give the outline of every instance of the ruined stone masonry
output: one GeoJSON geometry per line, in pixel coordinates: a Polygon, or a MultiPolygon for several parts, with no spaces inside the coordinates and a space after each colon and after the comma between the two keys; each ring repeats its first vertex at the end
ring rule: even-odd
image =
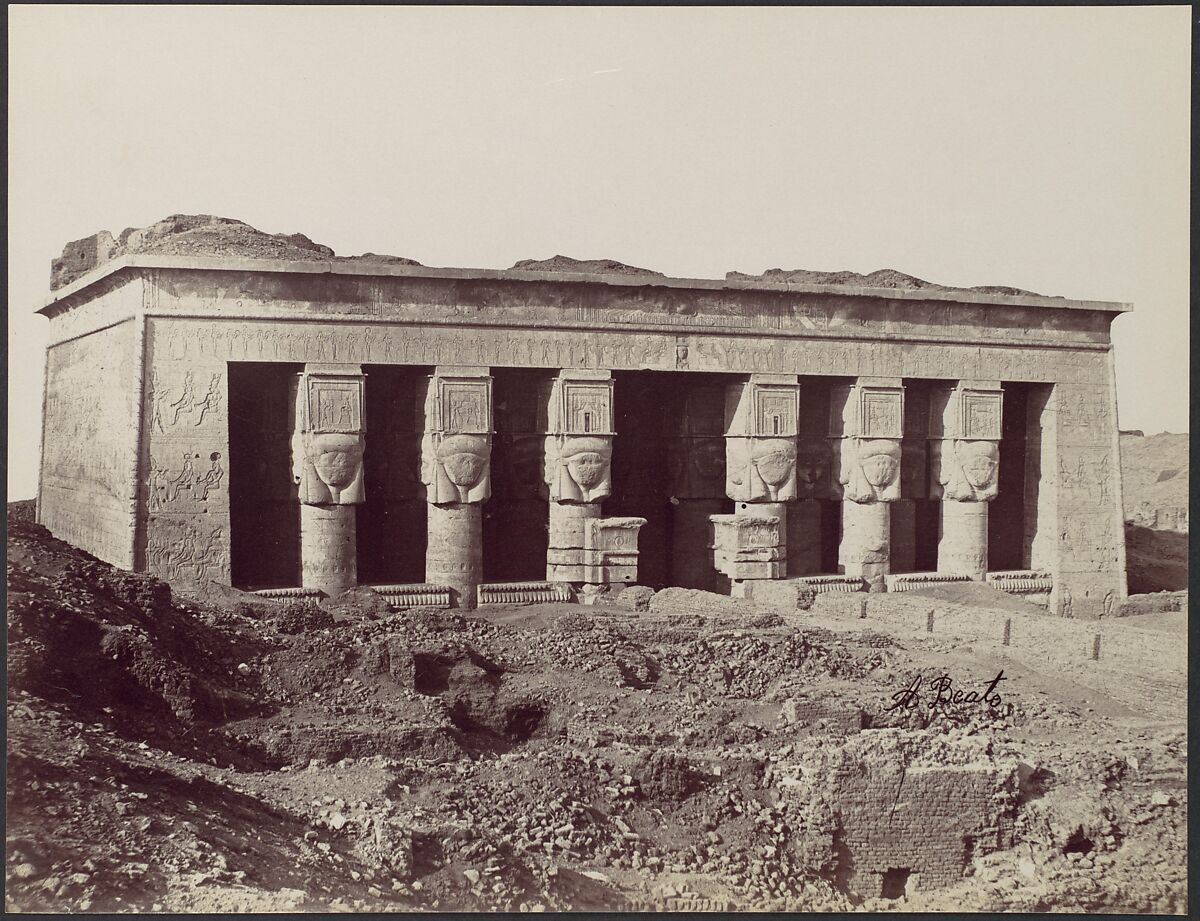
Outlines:
{"type": "Polygon", "coordinates": [[[50,321],[38,514],[50,531],[110,563],[187,584],[210,580],[252,590],[338,593],[358,585],[384,586],[393,598],[446,597],[452,606],[474,607],[481,597],[575,597],[586,602],[616,585],[680,586],[749,597],[769,582],[834,579],[870,592],[960,577],[1016,587],[1035,584],[1054,614],[1097,617],[1126,595],[1120,480],[1110,324],[1129,305],[1045,297],[1011,289],[950,289],[894,273],[829,280],[816,273],[731,274],[724,280],[676,279],[614,263],[525,262],[510,270],[437,269],[395,257],[340,258],[301,235],[269,236],[227,219],[182,216],[141,230],[70,243],[54,267],[54,295],[40,311],[50,321]]]}

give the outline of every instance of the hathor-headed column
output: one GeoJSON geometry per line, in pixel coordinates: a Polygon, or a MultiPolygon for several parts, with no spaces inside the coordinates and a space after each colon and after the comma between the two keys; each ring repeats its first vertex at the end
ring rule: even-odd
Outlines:
{"type": "Polygon", "coordinates": [[[843,529],[839,552],[839,570],[846,574],[863,578],[869,591],[884,591],[884,575],[890,572],[890,505],[900,494],[901,439],[903,432],[903,388],[899,379],[861,377],[853,384],[833,387],[831,392],[830,433],[842,496],[843,529]]]}
{"type": "Polygon", "coordinates": [[[364,501],[363,465],[364,443],[364,377],[359,365],[308,364],[293,384],[292,395],[294,425],[292,441],[293,474],[301,505],[301,553],[302,585],[335,596],[357,585],[356,506],[364,501]]]}
{"type": "Polygon", "coordinates": [[[581,600],[590,601],[602,585],[637,581],[637,533],[645,518],[601,518],[600,502],[611,494],[611,462],[613,437],[613,383],[610,370],[563,370],[542,389],[543,423],[546,432],[544,477],[549,491],[549,538],[547,554],[547,580],[572,583],[581,587],[581,600]]]}
{"type": "Polygon", "coordinates": [[[731,593],[738,596],[752,596],[753,581],[784,578],[787,574],[787,503],[797,498],[796,448],[799,390],[798,378],[793,375],[751,374],[747,382],[728,385],[726,389],[725,417],[726,439],[726,494],[736,502],[734,515],[711,515],[715,568],[729,579],[731,593]]]}
{"type": "Polygon", "coordinates": [[[939,387],[932,392],[930,402],[930,496],[941,500],[941,524],[938,548],[938,571],[983,580],[987,571],[988,503],[996,496],[1003,394],[999,381],[960,381],[955,385],[939,387]]]}
{"type": "Polygon", "coordinates": [[[421,477],[428,506],[428,536],[426,554],[426,582],[450,586],[452,607],[476,608],[482,572],[482,504],[491,494],[490,463],[492,432],[492,380],[488,368],[439,366],[425,380],[422,407],[424,421],[421,454],[421,477]]]}
{"type": "Polygon", "coordinates": [[[686,389],[677,411],[671,416],[672,426],[667,443],[668,462],[671,475],[672,520],[670,577],[672,585],[712,591],[717,586],[710,545],[710,516],[721,513],[726,506],[725,483],[726,457],[724,410],[724,387],[719,385],[702,385],[686,389]]]}

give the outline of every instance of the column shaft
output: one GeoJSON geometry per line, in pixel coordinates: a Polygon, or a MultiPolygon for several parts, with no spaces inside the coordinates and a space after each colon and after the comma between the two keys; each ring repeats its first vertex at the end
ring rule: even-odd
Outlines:
{"type": "Polygon", "coordinates": [[[877,501],[861,503],[847,500],[842,502],[843,514],[843,532],[839,552],[839,568],[847,575],[862,577],[866,582],[870,591],[884,591],[884,576],[890,572],[890,503],[877,501]]]}
{"type": "Polygon", "coordinates": [[[892,503],[890,523],[891,549],[890,556],[890,571],[900,573],[916,571],[916,503],[914,499],[902,498],[892,503]]]}
{"type": "Polygon", "coordinates": [[[458,503],[439,505],[430,503],[428,507],[428,539],[426,555],[426,581],[433,584],[444,584],[451,588],[451,607],[468,609],[476,607],[478,599],[478,586],[482,576],[482,505],[478,503],[458,503]]]}
{"type": "Polygon", "coordinates": [[[987,571],[988,503],[984,501],[957,501],[946,499],[941,502],[941,524],[938,548],[938,572],[967,576],[972,579],[982,581],[987,571]]]}
{"type": "Polygon", "coordinates": [[[792,577],[814,575],[821,572],[822,524],[821,503],[815,499],[805,499],[789,504],[786,520],[788,575],[792,577]]]}
{"type": "Polygon", "coordinates": [[[583,567],[586,521],[602,517],[600,503],[574,503],[550,501],[549,506],[549,538],[547,554],[547,580],[559,582],[585,582],[583,567]]]}
{"type": "Polygon", "coordinates": [[[319,590],[332,597],[351,589],[357,585],[356,540],[356,505],[317,505],[301,504],[301,546],[302,586],[319,590]]]}

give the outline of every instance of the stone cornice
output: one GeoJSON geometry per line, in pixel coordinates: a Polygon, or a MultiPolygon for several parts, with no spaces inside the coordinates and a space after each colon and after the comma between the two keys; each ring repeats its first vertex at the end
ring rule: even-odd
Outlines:
{"type": "Polygon", "coordinates": [[[596,274],[460,268],[434,268],[347,260],[295,261],[233,257],[132,254],[109,261],[55,292],[36,312],[50,317],[86,299],[90,288],[105,279],[127,270],[158,269],[336,275],[455,280],[493,280],[536,283],[601,285],[630,288],[665,288],[704,291],[743,291],[920,301],[939,301],[951,304],[1035,307],[1119,313],[1134,309],[1130,303],[1077,300],[1043,296],[990,294],[978,292],[787,283],[737,279],[681,279],[648,274],[596,274]]]}

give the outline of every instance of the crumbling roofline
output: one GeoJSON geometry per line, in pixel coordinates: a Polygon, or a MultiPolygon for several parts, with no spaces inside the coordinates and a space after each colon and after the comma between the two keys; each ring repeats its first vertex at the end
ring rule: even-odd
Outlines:
{"type": "Polygon", "coordinates": [[[302,261],[231,257],[130,254],[111,260],[55,292],[36,312],[48,316],[102,279],[128,269],[173,269],[211,271],[273,272],[295,274],[328,274],[410,278],[502,280],[508,281],[577,284],[598,284],[622,287],[771,292],[922,301],[942,301],[967,305],[1021,306],[1087,310],[1121,313],[1133,310],[1133,304],[1025,295],[1001,295],[976,292],[771,282],[750,280],[672,278],[658,275],[564,273],[507,269],[443,268],[372,263],[341,262],[336,260],[302,261]]]}

